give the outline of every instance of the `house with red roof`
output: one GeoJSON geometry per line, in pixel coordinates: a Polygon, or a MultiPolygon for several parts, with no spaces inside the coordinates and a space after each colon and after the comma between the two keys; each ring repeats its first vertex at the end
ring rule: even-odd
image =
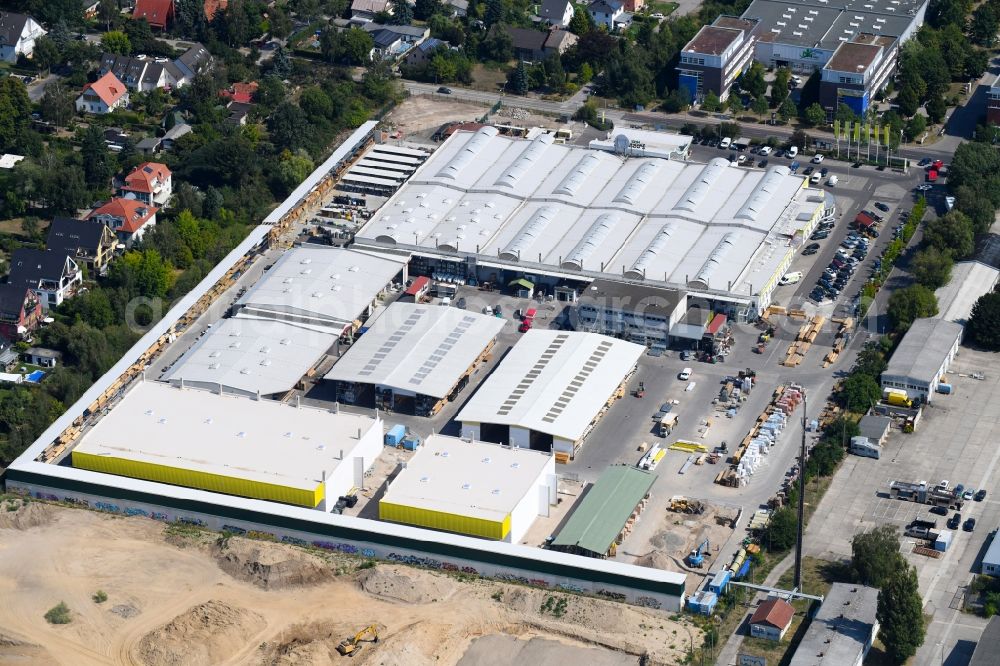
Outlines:
{"type": "Polygon", "coordinates": [[[172,173],[164,163],[146,162],[138,166],[121,181],[117,188],[117,196],[124,198],[137,200],[149,206],[166,206],[172,194],[172,173]]]}
{"type": "Polygon", "coordinates": [[[256,81],[247,83],[239,82],[231,84],[229,89],[220,91],[218,96],[243,104],[251,104],[259,85],[256,81]]]}
{"type": "Polygon", "coordinates": [[[41,323],[43,315],[43,310],[40,299],[33,289],[19,283],[0,284],[0,337],[9,342],[19,341],[29,338],[32,332],[38,328],[41,323]]]}
{"type": "Polygon", "coordinates": [[[146,204],[137,200],[117,197],[92,211],[86,219],[103,223],[114,232],[120,242],[130,248],[136,241],[140,240],[147,230],[155,226],[158,208],[146,204]]]}
{"type": "Polygon", "coordinates": [[[226,10],[228,6],[228,0],[204,0],[203,7],[204,13],[206,20],[211,21],[213,20],[217,12],[226,10]]]}
{"type": "Polygon", "coordinates": [[[752,637],[777,641],[781,640],[790,627],[795,611],[794,607],[788,602],[782,599],[775,597],[760,604],[751,617],[750,622],[750,632],[752,637]]]}
{"type": "Polygon", "coordinates": [[[175,8],[173,0],[136,0],[135,7],[132,17],[134,19],[145,19],[151,28],[166,29],[169,22],[173,20],[175,8]]]}
{"type": "Polygon", "coordinates": [[[113,112],[116,108],[126,108],[129,103],[129,90],[112,72],[107,72],[96,81],[85,86],[81,94],[76,101],[76,112],[87,113],[104,114],[113,112]]]}

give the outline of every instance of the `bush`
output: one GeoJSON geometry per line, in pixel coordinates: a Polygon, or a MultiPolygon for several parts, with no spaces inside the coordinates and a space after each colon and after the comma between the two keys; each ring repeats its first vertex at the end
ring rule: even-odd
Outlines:
{"type": "Polygon", "coordinates": [[[92,597],[93,601],[98,604],[104,603],[108,599],[108,595],[102,590],[98,590],[92,597]]]}
{"type": "Polygon", "coordinates": [[[51,624],[61,625],[70,623],[72,621],[70,608],[62,601],[50,609],[45,613],[44,618],[51,624]]]}
{"type": "Polygon", "coordinates": [[[888,304],[888,314],[895,329],[901,333],[905,332],[916,318],[932,317],[938,313],[938,306],[934,291],[923,285],[915,284],[895,292],[890,298],[888,304]]]}
{"type": "Polygon", "coordinates": [[[770,521],[765,531],[762,541],[767,544],[769,552],[782,552],[788,550],[796,543],[797,535],[797,514],[791,507],[783,507],[774,511],[771,516],[770,521]]]}

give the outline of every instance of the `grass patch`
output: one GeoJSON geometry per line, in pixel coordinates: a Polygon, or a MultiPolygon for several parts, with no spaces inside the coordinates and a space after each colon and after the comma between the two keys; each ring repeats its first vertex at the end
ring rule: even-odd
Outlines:
{"type": "Polygon", "coordinates": [[[499,94],[507,80],[507,76],[504,70],[498,68],[488,67],[482,64],[475,64],[472,70],[472,81],[471,88],[482,91],[495,92],[499,94]]]}
{"type": "Polygon", "coordinates": [[[70,608],[62,600],[61,602],[47,611],[44,616],[44,617],[48,623],[56,625],[67,624],[72,621],[70,608]]]}
{"type": "Polygon", "coordinates": [[[667,17],[679,8],[679,4],[675,2],[653,2],[646,5],[651,13],[660,13],[667,17]]]}

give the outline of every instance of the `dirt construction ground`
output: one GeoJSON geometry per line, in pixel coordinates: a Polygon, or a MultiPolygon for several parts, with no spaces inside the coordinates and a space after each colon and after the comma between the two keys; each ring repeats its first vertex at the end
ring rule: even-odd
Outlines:
{"type": "Polygon", "coordinates": [[[0,650],[0,664],[161,664],[190,666],[224,664],[325,664],[346,662],[334,649],[340,641],[372,623],[379,628],[379,643],[367,642],[351,664],[390,666],[448,665],[479,666],[525,663],[637,664],[644,655],[649,664],[680,664],[690,644],[700,644],[700,630],[665,613],[610,601],[382,563],[372,566],[360,559],[237,537],[222,540],[217,533],[166,525],[140,517],[124,518],[42,503],[0,500],[0,650]],[[62,600],[70,609],[69,624],[48,624],[43,615],[62,600]],[[99,604],[93,597],[100,589],[108,598],[99,604]]]}
{"type": "MultiPolygon", "coordinates": [[[[439,96],[434,98],[417,95],[408,98],[396,107],[385,119],[386,124],[401,132],[404,139],[427,142],[437,129],[447,122],[474,122],[489,111],[489,106],[460,101],[444,100],[439,96]]],[[[514,110],[502,109],[494,119],[498,123],[512,123],[523,127],[542,126],[550,127],[554,125],[552,118],[533,114],[519,109],[514,110]]]]}

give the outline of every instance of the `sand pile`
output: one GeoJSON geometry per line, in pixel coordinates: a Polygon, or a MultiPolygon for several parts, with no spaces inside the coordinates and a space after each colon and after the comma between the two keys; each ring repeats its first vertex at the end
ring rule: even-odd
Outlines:
{"type": "Polygon", "coordinates": [[[143,663],[159,666],[165,665],[190,666],[217,664],[226,660],[247,646],[255,635],[262,631],[266,625],[264,618],[255,612],[231,606],[214,599],[193,607],[142,638],[137,649],[138,657],[143,663]]]}
{"type": "Polygon", "coordinates": [[[337,644],[348,636],[337,634],[328,622],[316,622],[307,624],[299,624],[282,631],[281,634],[261,644],[258,651],[259,663],[271,666],[296,666],[300,664],[319,664],[337,660],[339,656],[335,649],[337,644]]]}
{"type": "Polygon", "coordinates": [[[655,550],[638,558],[636,564],[640,566],[669,571],[680,571],[681,568],[674,559],[662,551],[655,550]]]}
{"type": "Polygon", "coordinates": [[[325,561],[315,555],[293,548],[273,543],[250,540],[239,537],[231,537],[225,546],[216,546],[213,554],[221,569],[238,580],[251,583],[264,589],[280,589],[293,586],[312,585],[325,582],[333,577],[333,573],[325,561]]]}
{"type": "Polygon", "coordinates": [[[54,520],[53,508],[40,502],[31,502],[25,503],[20,500],[9,499],[0,503],[0,529],[11,529],[24,530],[49,524],[54,520]]]}
{"type": "Polygon", "coordinates": [[[357,579],[365,592],[379,597],[416,604],[439,602],[448,598],[456,591],[455,583],[447,577],[423,571],[390,566],[378,566],[374,568],[363,570],[357,579]]]}

